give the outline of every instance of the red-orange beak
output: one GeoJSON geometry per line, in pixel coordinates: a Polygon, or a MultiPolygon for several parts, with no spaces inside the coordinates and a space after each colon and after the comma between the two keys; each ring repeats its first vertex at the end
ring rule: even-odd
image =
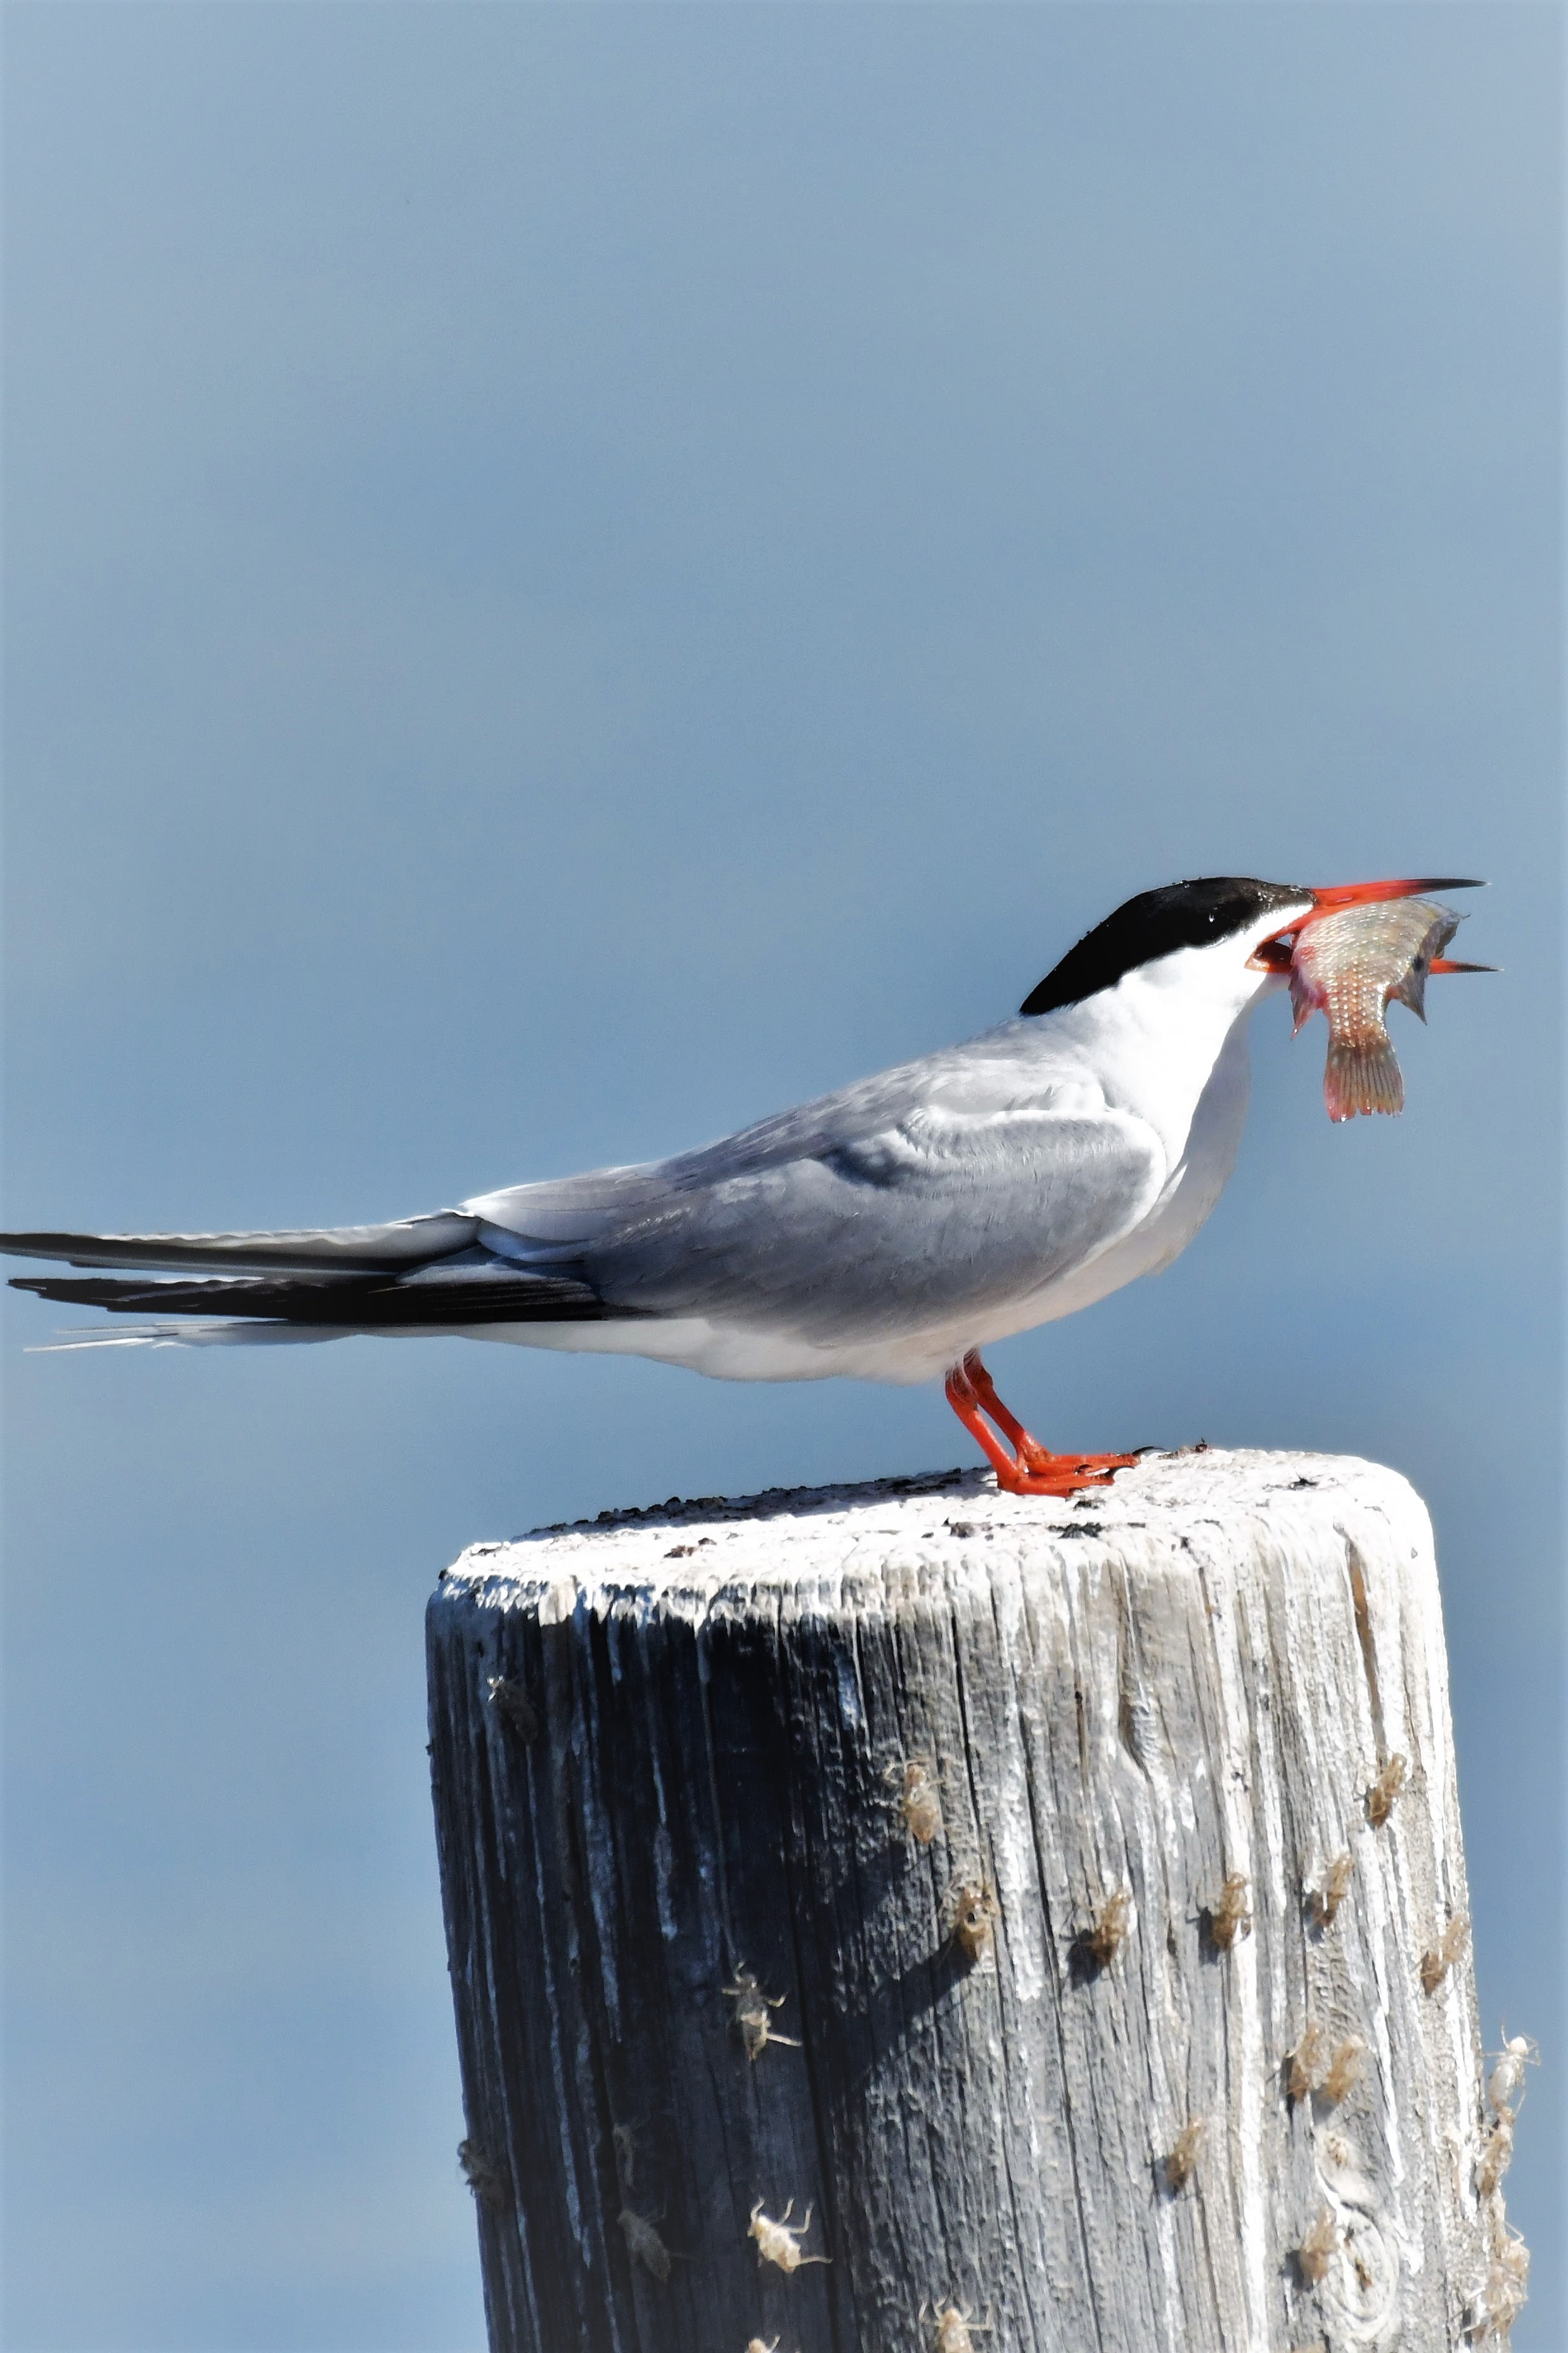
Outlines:
{"type": "Polygon", "coordinates": [[[1312,887],[1315,913],[1321,914],[1361,903],[1375,902],[1460,888],[1485,887],[1471,878],[1421,878],[1373,881],[1336,886],[1312,887]]]}
{"type": "MultiPolygon", "coordinates": [[[[1283,973],[1289,969],[1294,944],[1303,928],[1323,915],[1357,904],[1376,902],[1462,888],[1484,887],[1483,883],[1468,878],[1403,878],[1333,886],[1307,886],[1315,903],[1310,913],[1260,943],[1249,963],[1253,968],[1283,973]]],[[[1492,968],[1467,965],[1439,959],[1429,967],[1435,973],[1492,968]]]]}

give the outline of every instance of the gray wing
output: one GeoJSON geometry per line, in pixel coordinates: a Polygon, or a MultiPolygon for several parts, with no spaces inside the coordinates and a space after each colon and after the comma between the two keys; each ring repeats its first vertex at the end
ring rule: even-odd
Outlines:
{"type": "Polygon", "coordinates": [[[897,1336],[1023,1298],[1115,1240],[1148,1213],[1166,1179],[1165,1154],[1151,1128],[1105,1103],[1100,1088],[1069,1062],[1055,1063],[1037,1025],[1016,1024],[787,1112],[704,1149],[647,1166],[605,1170],[480,1198],[454,1211],[374,1227],[251,1234],[101,1236],[58,1232],[0,1235],[0,1248],[89,1267],[161,1270],[176,1280],[23,1278],[16,1284],[47,1298],[128,1313],[239,1316],[216,1335],[268,1337],[283,1330],[465,1329],[479,1324],[595,1320],[629,1315],[694,1316],[824,1342],[897,1336]]]}
{"type": "Polygon", "coordinates": [[[838,1341],[894,1335],[1026,1296],[1115,1241],[1149,1213],[1169,1174],[1163,1147],[1148,1124],[1111,1106],[1081,1071],[1043,1066],[1037,1029],[1018,1036],[1005,1029],[795,1109],[705,1149],[659,1163],[512,1189],[466,1203],[489,1247],[531,1268],[570,1270],[613,1312],[689,1315],[838,1341]]]}

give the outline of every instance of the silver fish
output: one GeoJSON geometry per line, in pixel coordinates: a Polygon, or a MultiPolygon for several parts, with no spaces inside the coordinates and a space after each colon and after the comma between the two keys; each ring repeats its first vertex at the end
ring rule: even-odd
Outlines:
{"type": "Polygon", "coordinates": [[[1463,918],[1435,902],[1404,898],[1355,904],[1303,923],[1289,961],[1289,986],[1297,1031],[1321,1008],[1329,1021],[1330,1039],[1323,1093],[1331,1120],[1342,1122],[1361,1113],[1396,1113],[1403,1109],[1405,1085],[1384,1021],[1388,1003],[1396,997],[1425,1021],[1425,987],[1429,972],[1490,968],[1447,962],[1442,955],[1463,918]]]}

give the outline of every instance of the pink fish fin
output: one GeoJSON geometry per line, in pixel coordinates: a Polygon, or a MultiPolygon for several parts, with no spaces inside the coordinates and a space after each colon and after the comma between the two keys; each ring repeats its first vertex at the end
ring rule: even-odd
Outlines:
{"type": "Polygon", "coordinates": [[[1405,1103],[1402,1075],[1392,1046],[1385,1037],[1358,1044],[1331,1041],[1324,1078],[1324,1099],[1331,1121],[1343,1122],[1360,1113],[1399,1113],[1405,1103]]]}
{"type": "Polygon", "coordinates": [[[1290,993],[1293,1019],[1292,1036],[1298,1035],[1318,1008],[1320,1001],[1300,979],[1293,970],[1290,978],[1290,993]]]}

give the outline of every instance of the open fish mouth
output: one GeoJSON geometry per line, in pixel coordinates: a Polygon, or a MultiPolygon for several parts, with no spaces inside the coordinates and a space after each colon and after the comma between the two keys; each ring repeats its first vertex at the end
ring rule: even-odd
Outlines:
{"type": "Polygon", "coordinates": [[[1363,1113],[1397,1113],[1404,1106],[1404,1081],[1386,1028],[1386,1006],[1396,997],[1425,1021],[1425,987],[1429,975],[1493,968],[1448,959],[1443,955],[1463,917],[1423,895],[1430,891],[1479,886],[1459,878],[1432,878],[1314,888],[1312,910],[1262,944],[1252,959],[1255,967],[1289,976],[1297,1032],[1316,1011],[1323,1010],[1331,1030],[1323,1089],[1330,1119],[1339,1123],[1363,1113]]]}

